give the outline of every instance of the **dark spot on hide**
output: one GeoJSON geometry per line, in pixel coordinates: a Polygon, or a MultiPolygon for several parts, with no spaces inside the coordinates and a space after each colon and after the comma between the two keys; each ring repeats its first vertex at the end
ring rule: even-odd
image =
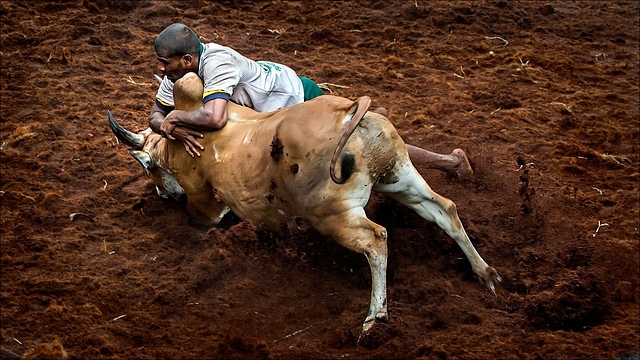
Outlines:
{"type": "Polygon", "coordinates": [[[271,179],[270,182],[269,189],[269,193],[266,197],[267,201],[271,204],[272,204],[274,199],[275,199],[276,193],[275,195],[275,190],[277,187],[277,185],[274,179],[271,179]]]}
{"type": "Polygon", "coordinates": [[[278,163],[281,158],[283,154],[283,150],[284,146],[282,142],[278,137],[274,137],[274,138],[271,144],[271,150],[270,155],[275,163],[278,163]]]}
{"type": "Polygon", "coordinates": [[[291,168],[292,173],[294,174],[298,173],[299,169],[299,165],[297,164],[292,164],[290,170],[291,168]]]}
{"type": "Polygon", "coordinates": [[[400,180],[399,179],[395,173],[391,172],[393,168],[394,168],[396,163],[395,159],[392,159],[385,167],[383,173],[378,180],[379,183],[384,184],[392,184],[396,183],[400,180]]]}
{"type": "Polygon", "coordinates": [[[394,174],[385,173],[378,180],[380,184],[394,184],[398,182],[399,180],[399,178],[394,174]]]}
{"type": "Polygon", "coordinates": [[[300,217],[295,217],[294,220],[296,227],[301,230],[306,230],[310,228],[310,223],[306,220],[300,217]]]}

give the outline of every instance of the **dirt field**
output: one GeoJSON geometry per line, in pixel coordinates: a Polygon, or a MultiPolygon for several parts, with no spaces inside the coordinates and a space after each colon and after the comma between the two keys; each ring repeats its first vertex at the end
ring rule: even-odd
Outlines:
{"type": "Polygon", "coordinates": [[[29,357],[37,357],[157,359],[250,358],[326,358],[611,359],[640,352],[639,305],[639,107],[639,3],[635,1],[382,1],[370,0],[335,2],[311,1],[1,1],[1,41],[0,210],[1,222],[1,349],[29,357]],[[152,76],[157,71],[153,42],[158,33],[173,21],[188,24],[206,41],[230,46],[252,59],[280,62],[329,87],[333,94],[353,99],[366,94],[373,99],[372,107],[384,106],[406,142],[445,154],[458,147],[467,151],[475,171],[473,179],[458,180],[436,170],[418,168],[435,191],[455,201],[463,224],[479,252],[505,279],[495,298],[474,276],[461,250],[443,231],[399,205],[375,193],[366,209],[370,217],[389,231],[388,301],[390,320],[358,343],[369,300],[370,274],[365,257],[349,251],[314,232],[272,234],[260,232],[230,215],[219,229],[189,228],[184,203],[162,200],[124,144],[117,144],[106,119],[108,109],[130,130],[144,130],[157,87],[152,76]]]}

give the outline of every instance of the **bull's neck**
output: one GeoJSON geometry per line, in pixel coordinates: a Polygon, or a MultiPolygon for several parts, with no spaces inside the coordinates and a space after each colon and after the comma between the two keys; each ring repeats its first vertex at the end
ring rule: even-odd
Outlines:
{"type": "Polygon", "coordinates": [[[171,149],[169,148],[176,145],[171,143],[180,142],[169,140],[156,133],[152,133],[148,137],[145,148],[157,165],[171,172],[173,170],[168,167],[171,162],[169,158],[170,154],[174,154],[177,152],[169,150],[171,149]]]}

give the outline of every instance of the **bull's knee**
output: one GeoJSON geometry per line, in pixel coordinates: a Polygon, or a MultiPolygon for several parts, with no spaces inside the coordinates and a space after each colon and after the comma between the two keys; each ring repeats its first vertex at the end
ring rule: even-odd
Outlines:
{"type": "Polygon", "coordinates": [[[454,202],[451,200],[442,196],[440,196],[439,201],[440,205],[446,212],[446,213],[450,215],[457,214],[457,208],[454,202]]]}
{"type": "Polygon", "coordinates": [[[375,236],[377,240],[386,242],[387,238],[387,232],[385,228],[383,227],[378,228],[380,229],[376,229],[374,230],[375,236]]]}
{"type": "Polygon", "coordinates": [[[371,231],[373,232],[373,236],[370,240],[365,249],[365,252],[380,253],[386,256],[387,252],[387,231],[384,227],[371,223],[371,231]]]}

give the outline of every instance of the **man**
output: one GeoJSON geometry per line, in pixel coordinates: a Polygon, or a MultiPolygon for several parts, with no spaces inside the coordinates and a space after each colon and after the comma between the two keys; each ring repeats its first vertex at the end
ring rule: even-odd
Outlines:
{"type": "MultiPolygon", "coordinates": [[[[164,29],[155,40],[154,46],[158,61],[158,69],[164,76],[156,97],[156,101],[149,116],[149,125],[153,131],[168,139],[181,141],[191,157],[200,156],[200,151],[205,150],[197,139],[203,137],[202,131],[218,130],[227,124],[227,104],[229,100],[260,112],[268,112],[303,102],[323,94],[322,90],[310,79],[298,76],[294,71],[286,66],[272,62],[254,61],[243,56],[234,50],[214,43],[202,44],[193,30],[183,24],[175,23],[164,29]],[[189,72],[197,73],[204,81],[203,107],[195,111],[174,110],[173,101],[173,83],[189,72]]],[[[449,155],[436,154],[411,145],[406,145],[412,162],[448,172],[456,176],[465,177],[473,173],[465,153],[460,149],[456,149],[449,155]]]]}

